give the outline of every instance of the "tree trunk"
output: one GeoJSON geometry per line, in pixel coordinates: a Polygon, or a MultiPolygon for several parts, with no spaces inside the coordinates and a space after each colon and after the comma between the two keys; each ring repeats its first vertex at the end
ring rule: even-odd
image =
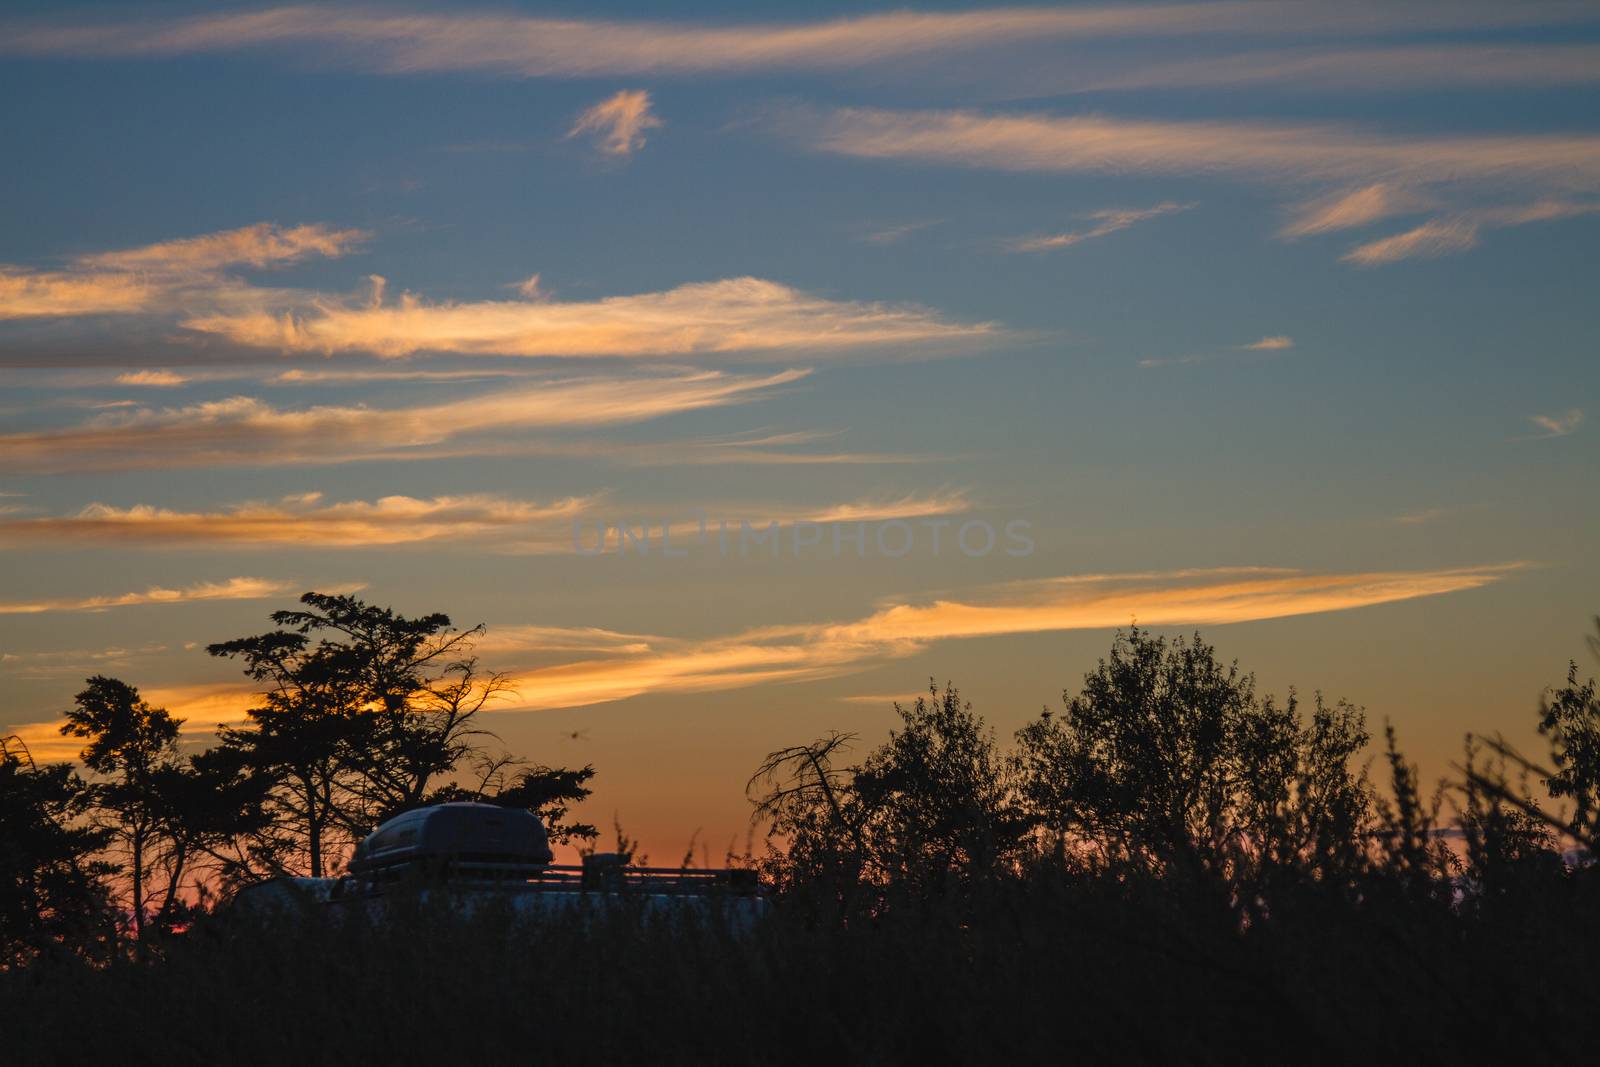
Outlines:
{"type": "Polygon", "coordinates": [[[136,951],[141,952],[143,948],[144,906],[144,829],[142,821],[136,820],[132,829],[133,920],[136,951]]]}

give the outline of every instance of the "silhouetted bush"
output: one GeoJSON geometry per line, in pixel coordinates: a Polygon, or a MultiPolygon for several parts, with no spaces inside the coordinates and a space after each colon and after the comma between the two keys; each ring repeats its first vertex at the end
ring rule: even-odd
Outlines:
{"type": "MultiPolygon", "coordinates": [[[[838,734],[771,754],[751,781],[751,794],[774,836],[761,866],[775,905],[754,928],[706,912],[649,910],[625,901],[534,921],[493,905],[460,906],[441,894],[392,898],[381,921],[350,905],[310,905],[274,916],[225,909],[201,915],[188,930],[148,929],[143,953],[111,952],[61,906],[6,911],[9,971],[0,965],[0,1019],[16,1062],[307,1063],[580,1061],[586,1063],[876,1064],[1078,1060],[1147,1063],[1588,1061],[1594,991],[1600,987],[1600,872],[1592,863],[1599,707],[1574,670],[1540,712],[1556,769],[1546,770],[1500,741],[1468,741],[1459,782],[1428,794],[1388,728],[1379,790],[1358,764],[1368,734],[1359,708],[1257,697],[1252,681],[1198,640],[1167,642],[1133,629],[1056,713],[1025,726],[1009,751],[951,686],[898,709],[901,723],[855,766],[845,763],[855,737],[838,734]],[[1535,795],[1535,777],[1551,800],[1574,809],[1547,810],[1535,795]]],[[[29,770],[0,760],[4,825],[24,827],[41,869],[88,893],[80,915],[105,917],[90,838],[73,822],[85,791],[64,769],[29,770]]],[[[548,800],[528,783],[518,804],[548,800]]]]}

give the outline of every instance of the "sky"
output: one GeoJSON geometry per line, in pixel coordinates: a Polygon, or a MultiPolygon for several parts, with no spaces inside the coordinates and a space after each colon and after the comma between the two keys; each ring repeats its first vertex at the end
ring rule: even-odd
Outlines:
{"type": "Polygon", "coordinates": [[[1010,7],[721,4],[290,5],[8,3],[0,26],[0,470],[0,726],[47,759],[74,754],[54,726],[89,673],[118,675],[186,720],[185,744],[200,745],[250,705],[249,681],[203,646],[256,632],[310,588],[487,627],[479,658],[512,684],[485,721],[508,750],[546,764],[597,766],[590,821],[622,824],[658,861],[745,847],[747,778],[766,752],[835,730],[859,732],[861,755],[895,723],[893,703],[950,681],[1005,737],[1074,688],[1128,623],[1203,636],[1280,696],[1292,687],[1362,704],[1433,777],[1450,774],[1466,733],[1500,734],[1530,749],[1540,690],[1561,680],[1600,607],[1600,382],[1595,359],[1600,202],[1600,8],[1576,3],[1197,2],[1010,7]]]}

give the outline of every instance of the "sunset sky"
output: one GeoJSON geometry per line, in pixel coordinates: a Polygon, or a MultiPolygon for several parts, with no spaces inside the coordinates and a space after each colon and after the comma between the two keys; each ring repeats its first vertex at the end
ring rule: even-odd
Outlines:
{"type": "Polygon", "coordinates": [[[1579,658],[1600,600],[1600,298],[1600,8],[1591,3],[1198,3],[1013,7],[730,4],[630,5],[75,5],[11,1],[0,18],[0,554],[0,734],[18,732],[41,758],[75,754],[53,726],[89,673],[117,675],[185,718],[194,744],[250,706],[249,682],[203,645],[261,631],[304,590],[347,590],[400,611],[488,625],[481,659],[514,683],[487,723],[515,754],[600,770],[586,817],[609,828],[614,813],[657,861],[676,860],[695,832],[715,858],[746,834],[745,780],[766,751],[836,729],[881,738],[896,700],[952,680],[1004,736],[1062,698],[1129,621],[1205,636],[1281,696],[1291,685],[1364,704],[1375,728],[1390,718],[1429,778],[1448,773],[1468,730],[1530,743],[1539,693],[1579,658]],[[648,527],[649,551],[594,552],[600,524],[648,527]]]}

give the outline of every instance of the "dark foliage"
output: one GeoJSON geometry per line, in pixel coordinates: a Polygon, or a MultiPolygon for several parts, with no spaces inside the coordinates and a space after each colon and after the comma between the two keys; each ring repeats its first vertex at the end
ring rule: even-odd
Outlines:
{"type": "Polygon", "coordinates": [[[419,806],[455,800],[483,800],[529,808],[547,819],[557,841],[596,835],[588,824],[561,822],[570,807],[586,797],[592,771],[530,766],[484,747],[493,736],[477,725],[477,715],[505,689],[504,677],[481,669],[471,649],[483,627],[455,631],[448,616],[436,613],[413,619],[349,596],[308,593],[300,599],[306,609],[273,613],[276,631],[208,646],[210,654],[242,660],[247,676],[268,685],[246,728],[224,730],[222,749],[268,785],[263,796],[270,818],[251,836],[240,860],[241,869],[277,874],[305,872],[316,878],[332,872],[335,857],[388,818],[419,806]]]}
{"type": "MultiPolygon", "coordinates": [[[[0,974],[0,1017],[29,1020],[6,1038],[25,1062],[448,1062],[570,1058],[587,1063],[1314,1062],[1585,1061],[1593,1056],[1592,997],[1600,982],[1600,869],[1592,863],[1599,775],[1594,686],[1572,673],[1539,713],[1552,749],[1549,770],[1496,740],[1468,739],[1458,781],[1428,792],[1386,726],[1377,789],[1361,763],[1370,738],[1358,707],[1266,697],[1199,639],[1169,641],[1131,629],[1063,705],[1027,725],[1008,749],[951,686],[904,706],[888,738],[850,763],[857,737],[840,733],[770,754],[749,789],[773,845],[760,863],[775,904],[769,920],[742,931],[711,912],[650,913],[615,901],[600,911],[530,921],[488,905],[397,899],[381,924],[360,910],[314,907],[269,919],[224,910],[195,915],[187,934],[164,933],[149,953],[96,952],[59,918],[105,916],[95,901],[6,911],[11,973],[0,974]],[[89,1003],[97,1024],[76,1043],[62,1041],[89,1003]]],[[[344,750],[351,719],[373,716],[394,733],[395,782],[418,782],[417,738],[462,738],[461,719],[428,720],[462,653],[442,615],[413,620],[324,597],[236,654],[262,655],[276,687],[252,730],[329,719],[319,798],[331,826],[370,822],[380,777],[344,750]]],[[[126,782],[135,752],[146,752],[156,855],[227,856],[223,843],[305,826],[292,767],[260,758],[260,741],[226,744],[186,763],[173,759],[157,711],[104,684],[123,711],[84,735],[118,757],[95,768],[126,782]],[[215,803],[187,794],[178,820],[160,798],[203,787],[215,803]]],[[[26,826],[32,863],[92,895],[102,877],[89,811],[119,812],[63,768],[37,770],[0,762],[4,825],[26,826]]],[[[466,745],[446,771],[427,771],[415,799],[483,798],[540,812],[558,833],[594,835],[567,818],[594,772],[532,767],[466,745]]]]}
{"type": "Polygon", "coordinates": [[[96,959],[103,955],[112,912],[103,879],[112,868],[94,858],[111,835],[83,821],[91,803],[86,788],[67,763],[36,767],[23,748],[0,739],[0,971],[32,963],[40,958],[81,952],[96,959]]]}

